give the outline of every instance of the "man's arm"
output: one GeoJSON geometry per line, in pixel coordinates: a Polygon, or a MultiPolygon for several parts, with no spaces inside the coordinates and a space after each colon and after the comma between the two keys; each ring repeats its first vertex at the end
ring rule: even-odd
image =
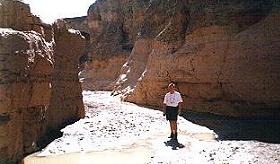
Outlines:
{"type": "Polygon", "coordinates": [[[167,104],[163,103],[163,114],[165,117],[166,113],[166,105],[167,104]]]}
{"type": "Polygon", "coordinates": [[[167,114],[166,113],[166,107],[167,99],[165,94],[163,102],[163,115],[167,114]]]}
{"type": "Polygon", "coordinates": [[[180,93],[178,92],[179,93],[178,96],[179,96],[178,99],[178,109],[179,107],[178,111],[178,115],[181,115],[182,113],[183,104],[183,100],[180,93]]]}
{"type": "Polygon", "coordinates": [[[183,105],[182,104],[184,103],[180,102],[179,103],[178,108],[179,106],[178,113],[180,116],[182,113],[182,107],[183,105]]]}

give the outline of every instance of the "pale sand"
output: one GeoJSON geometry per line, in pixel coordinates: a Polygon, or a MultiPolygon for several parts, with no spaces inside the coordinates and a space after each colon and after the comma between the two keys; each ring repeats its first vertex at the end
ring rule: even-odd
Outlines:
{"type": "Polygon", "coordinates": [[[95,163],[102,164],[156,164],[160,163],[165,164],[184,164],[188,163],[195,164],[206,163],[204,164],[229,163],[237,164],[242,163],[259,163],[280,164],[280,144],[276,144],[264,143],[256,141],[216,141],[217,136],[214,131],[202,126],[200,126],[180,117],[178,121],[179,134],[178,138],[181,145],[173,144],[167,137],[169,134],[169,125],[163,116],[161,112],[142,107],[129,103],[120,102],[120,99],[116,97],[111,97],[109,92],[83,92],[85,105],[87,106],[86,111],[86,117],[77,122],[62,129],[63,136],[55,140],[42,151],[29,156],[24,159],[23,164],[91,164],[95,163]]]}
{"type": "Polygon", "coordinates": [[[149,162],[151,157],[151,152],[150,152],[145,149],[141,148],[136,148],[138,149],[134,149],[127,151],[117,152],[107,151],[101,152],[79,153],[73,153],[61,155],[49,156],[43,157],[39,157],[35,155],[31,155],[25,158],[23,162],[25,164],[91,164],[95,163],[102,164],[121,164],[128,163],[139,164],[143,164],[149,162]]]}

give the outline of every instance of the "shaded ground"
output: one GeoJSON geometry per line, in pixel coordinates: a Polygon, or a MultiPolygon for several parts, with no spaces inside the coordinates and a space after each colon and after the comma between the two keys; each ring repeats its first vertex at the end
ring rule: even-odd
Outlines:
{"type": "Polygon", "coordinates": [[[280,143],[280,120],[275,119],[259,118],[251,119],[253,118],[236,118],[220,116],[210,114],[200,113],[191,113],[189,112],[184,114],[184,118],[196,124],[207,127],[213,130],[219,136],[218,140],[253,140],[271,143],[280,143]]]}
{"type": "MultiPolygon", "coordinates": [[[[137,106],[133,104],[121,102],[118,97],[111,97],[109,92],[84,92],[84,100],[86,107],[86,118],[79,121],[61,130],[63,132],[63,136],[55,140],[43,150],[24,159],[24,164],[65,163],[69,164],[76,163],[80,163],[84,164],[91,163],[133,163],[146,164],[162,163],[166,164],[205,163],[264,163],[275,164],[280,163],[280,144],[275,144],[256,141],[251,137],[252,140],[244,141],[239,141],[242,137],[238,137],[226,138],[231,135],[231,128],[239,128],[239,121],[234,122],[228,124],[226,119],[208,118],[198,114],[188,114],[184,116],[187,120],[182,117],[179,118],[179,143],[169,140],[169,126],[161,112],[142,107],[137,106]],[[191,122],[193,122],[208,126],[200,126],[191,122]],[[218,140],[216,140],[216,133],[220,135],[218,140]],[[225,126],[220,128],[221,124],[225,126]],[[208,127],[214,130],[207,129],[208,127]]],[[[240,133],[244,132],[241,129],[240,133]]]]}

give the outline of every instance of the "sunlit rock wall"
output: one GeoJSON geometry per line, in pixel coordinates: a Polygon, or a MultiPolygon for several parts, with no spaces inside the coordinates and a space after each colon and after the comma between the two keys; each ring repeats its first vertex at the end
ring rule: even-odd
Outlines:
{"type": "Polygon", "coordinates": [[[217,114],[232,116],[259,117],[280,117],[280,89],[279,74],[280,58],[279,54],[280,46],[279,42],[280,34],[279,26],[280,22],[279,1],[232,1],[228,2],[204,1],[189,1],[179,0],[175,2],[155,0],[151,2],[145,14],[145,18],[140,32],[142,36],[136,42],[130,56],[116,85],[115,93],[123,93],[124,100],[146,105],[160,106],[169,82],[175,82],[184,99],[184,109],[199,112],[209,112],[217,114]],[[145,71],[139,72],[138,67],[145,71]]]}

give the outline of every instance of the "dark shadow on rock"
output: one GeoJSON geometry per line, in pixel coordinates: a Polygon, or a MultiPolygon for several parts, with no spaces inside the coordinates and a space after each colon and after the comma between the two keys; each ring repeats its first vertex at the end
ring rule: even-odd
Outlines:
{"type": "Polygon", "coordinates": [[[39,149],[43,149],[44,148],[53,141],[58,138],[62,137],[63,133],[59,130],[57,129],[53,129],[52,128],[48,129],[45,133],[45,135],[38,140],[37,145],[39,149]]]}
{"type": "Polygon", "coordinates": [[[63,136],[63,132],[62,134],[61,129],[62,129],[69,125],[73,124],[78,121],[80,120],[75,118],[71,118],[66,121],[61,124],[63,125],[56,127],[58,128],[47,128],[46,132],[44,134],[37,142],[38,149],[42,149],[46,147],[49,144],[56,139],[57,139],[63,136]]]}
{"type": "Polygon", "coordinates": [[[176,150],[186,147],[184,145],[180,143],[176,140],[172,139],[168,140],[170,141],[165,141],[164,144],[168,147],[169,146],[173,149],[171,150],[176,150]]]}
{"type": "Polygon", "coordinates": [[[188,112],[183,114],[183,117],[189,121],[202,126],[205,126],[214,131],[218,136],[218,140],[253,140],[270,143],[280,143],[280,119],[262,118],[235,118],[231,117],[219,116],[213,114],[203,113],[198,113],[188,112]]]}

